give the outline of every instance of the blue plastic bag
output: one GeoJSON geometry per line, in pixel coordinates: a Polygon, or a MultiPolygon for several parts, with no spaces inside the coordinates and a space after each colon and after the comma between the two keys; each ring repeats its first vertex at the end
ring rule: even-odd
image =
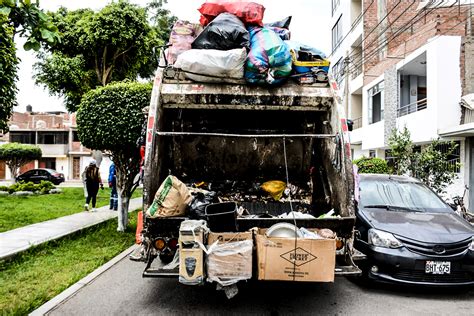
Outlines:
{"type": "Polygon", "coordinates": [[[292,67],[292,61],[289,47],[286,44],[274,31],[268,28],[250,27],[248,30],[250,34],[250,50],[245,67],[245,77],[246,81],[252,84],[268,85],[277,85],[283,83],[291,73],[292,67]]]}

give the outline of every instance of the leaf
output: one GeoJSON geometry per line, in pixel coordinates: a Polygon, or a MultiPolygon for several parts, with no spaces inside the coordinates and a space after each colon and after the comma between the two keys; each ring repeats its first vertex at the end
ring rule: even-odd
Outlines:
{"type": "Polygon", "coordinates": [[[24,49],[27,51],[32,50],[38,51],[41,47],[40,43],[33,39],[29,39],[24,45],[24,49]]]}
{"type": "Polygon", "coordinates": [[[10,16],[9,15],[11,11],[11,8],[7,7],[1,7],[0,10],[0,14],[2,14],[6,16],[10,16]]]}

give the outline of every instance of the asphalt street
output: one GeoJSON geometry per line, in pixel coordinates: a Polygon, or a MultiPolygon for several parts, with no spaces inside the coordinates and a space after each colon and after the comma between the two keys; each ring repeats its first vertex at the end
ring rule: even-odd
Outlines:
{"type": "Polygon", "coordinates": [[[125,258],[53,310],[49,315],[175,315],[190,314],[194,315],[223,314],[256,314],[260,315],[297,314],[342,315],[472,315],[474,310],[474,290],[452,290],[414,289],[380,285],[368,287],[357,284],[345,278],[337,278],[334,284],[316,284],[273,282],[250,282],[239,286],[239,294],[231,300],[227,299],[222,291],[215,291],[215,286],[209,285],[198,287],[180,285],[176,279],[142,279],[141,274],[144,267],[143,263],[132,262],[125,258]]]}

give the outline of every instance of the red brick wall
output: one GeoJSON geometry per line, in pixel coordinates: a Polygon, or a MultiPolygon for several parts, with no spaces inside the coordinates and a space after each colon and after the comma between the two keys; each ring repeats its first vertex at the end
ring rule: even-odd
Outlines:
{"type": "MultiPolygon", "coordinates": [[[[459,23],[466,19],[467,15],[467,7],[462,7],[441,8],[431,11],[417,11],[419,0],[410,6],[411,1],[386,0],[386,12],[390,12],[385,21],[386,25],[380,24],[370,35],[366,36],[376,27],[379,22],[377,14],[379,0],[375,0],[368,10],[364,18],[364,85],[369,83],[375,78],[381,75],[384,71],[404,57],[418,48],[426,44],[429,39],[437,35],[465,35],[465,23],[459,23]],[[379,38],[384,31],[388,42],[386,45],[386,53],[382,55],[377,51],[381,51],[380,42],[379,38]],[[402,31],[407,24],[412,26],[402,31]]],[[[363,0],[364,10],[368,7],[372,0],[363,0]]],[[[464,56],[460,60],[462,72],[464,68],[464,56]]]]}

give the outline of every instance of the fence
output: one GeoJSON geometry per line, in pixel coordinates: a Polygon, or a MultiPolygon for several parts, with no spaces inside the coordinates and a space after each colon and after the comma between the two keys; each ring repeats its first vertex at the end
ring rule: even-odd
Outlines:
{"type": "Polygon", "coordinates": [[[407,115],[427,108],[427,99],[425,98],[420,100],[401,107],[397,109],[397,117],[399,117],[407,115]]]}

